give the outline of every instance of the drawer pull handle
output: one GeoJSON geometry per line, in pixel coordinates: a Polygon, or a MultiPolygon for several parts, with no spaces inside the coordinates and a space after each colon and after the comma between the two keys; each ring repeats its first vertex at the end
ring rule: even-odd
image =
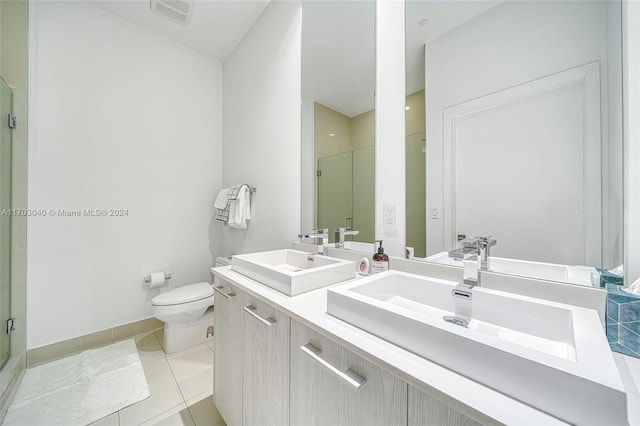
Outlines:
{"type": "Polygon", "coordinates": [[[318,348],[310,343],[308,343],[300,347],[301,351],[338,376],[357,389],[361,388],[367,381],[364,377],[354,371],[350,368],[343,372],[320,357],[322,351],[318,348]]]}
{"type": "Polygon", "coordinates": [[[214,290],[225,298],[228,299],[229,299],[236,296],[236,294],[232,292],[228,293],[228,294],[223,292],[224,287],[222,286],[214,286],[214,290]]]}
{"type": "Polygon", "coordinates": [[[262,324],[268,327],[269,327],[277,323],[277,321],[270,317],[265,319],[265,318],[260,317],[256,312],[256,308],[252,306],[247,306],[243,308],[244,312],[248,314],[257,320],[262,324]]]}

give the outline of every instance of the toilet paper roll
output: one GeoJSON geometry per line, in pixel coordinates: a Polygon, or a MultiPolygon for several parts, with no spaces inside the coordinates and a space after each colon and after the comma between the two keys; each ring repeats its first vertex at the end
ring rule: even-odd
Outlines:
{"type": "Polygon", "coordinates": [[[161,286],[165,283],[166,278],[164,272],[155,272],[150,274],[150,288],[153,288],[161,286]]]}

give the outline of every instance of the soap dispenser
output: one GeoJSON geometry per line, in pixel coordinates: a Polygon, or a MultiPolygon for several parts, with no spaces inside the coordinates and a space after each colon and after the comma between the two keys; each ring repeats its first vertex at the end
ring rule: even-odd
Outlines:
{"type": "Polygon", "coordinates": [[[376,240],[375,242],[380,243],[376,253],[373,255],[372,260],[373,260],[371,268],[373,274],[386,271],[390,270],[389,269],[389,259],[388,255],[384,253],[384,250],[382,246],[382,240],[376,240]]]}

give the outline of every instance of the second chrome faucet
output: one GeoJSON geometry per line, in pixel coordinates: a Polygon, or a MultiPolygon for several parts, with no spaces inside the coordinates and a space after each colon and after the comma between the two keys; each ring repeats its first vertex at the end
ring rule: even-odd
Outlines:
{"type": "Polygon", "coordinates": [[[350,235],[358,235],[359,231],[355,230],[352,230],[344,227],[340,227],[335,230],[335,247],[338,248],[344,248],[345,236],[350,235]]]}
{"type": "Polygon", "coordinates": [[[462,240],[462,247],[449,252],[449,257],[463,261],[463,283],[472,286],[481,286],[479,270],[484,271],[490,270],[490,248],[498,242],[490,236],[486,237],[476,237],[472,239],[468,239],[462,240]]]}

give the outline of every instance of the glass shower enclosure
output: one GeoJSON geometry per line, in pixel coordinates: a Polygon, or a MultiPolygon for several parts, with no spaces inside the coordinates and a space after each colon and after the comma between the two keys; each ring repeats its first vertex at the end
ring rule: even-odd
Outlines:
{"type": "Polygon", "coordinates": [[[10,337],[8,325],[5,329],[5,320],[11,317],[11,257],[12,181],[12,137],[13,117],[12,113],[13,95],[11,89],[4,80],[0,79],[0,121],[0,158],[0,368],[4,366],[10,355],[10,337]]]}
{"type": "Polygon", "coordinates": [[[317,188],[317,228],[329,228],[329,242],[334,243],[334,230],[339,227],[349,227],[360,232],[348,240],[371,243],[374,239],[374,146],[368,146],[362,148],[318,159],[317,188]]]}

